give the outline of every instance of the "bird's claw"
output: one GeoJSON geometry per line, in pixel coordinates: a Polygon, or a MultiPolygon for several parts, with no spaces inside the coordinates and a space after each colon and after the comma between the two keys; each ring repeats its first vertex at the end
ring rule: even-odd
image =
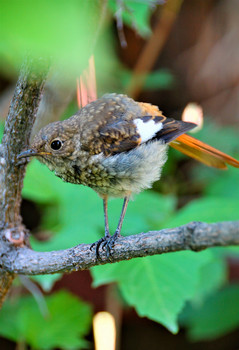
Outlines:
{"type": "Polygon", "coordinates": [[[116,240],[117,240],[118,236],[118,234],[114,234],[113,236],[106,236],[102,238],[96,242],[91,245],[90,249],[92,250],[93,247],[95,247],[96,258],[97,260],[101,260],[100,254],[99,252],[100,246],[103,251],[106,251],[106,255],[108,259],[113,255],[111,253],[116,240]]]}
{"type": "Polygon", "coordinates": [[[111,237],[107,240],[102,243],[102,250],[106,251],[106,254],[108,258],[112,255],[111,252],[112,249],[114,245],[116,238],[117,237],[113,236],[111,237]]]}
{"type": "Polygon", "coordinates": [[[100,259],[99,249],[101,245],[107,238],[108,237],[104,237],[99,240],[95,242],[90,246],[90,250],[92,250],[95,246],[96,260],[100,260],[101,258],[100,259]]]}

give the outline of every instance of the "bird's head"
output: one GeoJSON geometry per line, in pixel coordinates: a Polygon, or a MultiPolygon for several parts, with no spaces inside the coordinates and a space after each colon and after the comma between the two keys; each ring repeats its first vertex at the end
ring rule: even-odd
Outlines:
{"type": "Polygon", "coordinates": [[[20,153],[17,158],[20,159],[35,156],[49,166],[50,164],[53,165],[61,162],[63,159],[72,157],[76,147],[74,140],[75,131],[65,123],[59,121],[50,124],[42,128],[35,136],[32,143],[28,149],[20,153]]]}

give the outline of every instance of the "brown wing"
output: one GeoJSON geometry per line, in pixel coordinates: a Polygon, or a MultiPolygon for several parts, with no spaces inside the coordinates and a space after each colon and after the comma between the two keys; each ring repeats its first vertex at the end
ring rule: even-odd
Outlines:
{"type": "MultiPolygon", "coordinates": [[[[165,122],[167,118],[163,116],[157,107],[149,104],[141,103],[137,103],[137,111],[134,104],[135,111],[132,113],[131,109],[126,108],[125,114],[121,117],[112,122],[107,124],[99,130],[101,140],[103,141],[102,146],[102,150],[105,155],[114,154],[130,150],[138,146],[142,143],[142,139],[140,134],[136,127],[135,120],[140,119],[145,124],[152,120],[156,124],[165,122]]],[[[130,99],[128,99],[132,101],[135,105],[136,102],[130,99]]]]}
{"type": "Polygon", "coordinates": [[[102,152],[107,155],[123,152],[138,146],[141,142],[141,138],[137,130],[134,120],[137,118],[153,118],[160,114],[160,121],[165,119],[156,106],[148,113],[148,108],[152,105],[145,104],[147,108],[143,107],[144,104],[139,103],[130,98],[125,95],[113,94],[108,94],[82,108],[75,117],[80,121],[79,126],[81,134],[81,138],[82,148],[91,154],[98,154],[102,152]]]}
{"type": "Polygon", "coordinates": [[[127,151],[138,146],[142,143],[152,140],[160,140],[165,143],[169,143],[180,135],[181,135],[195,127],[196,125],[192,123],[188,123],[181,121],[177,121],[173,119],[168,119],[162,115],[160,116],[147,115],[143,116],[139,116],[133,120],[127,121],[123,120],[114,122],[106,125],[99,130],[100,134],[100,138],[102,141],[102,150],[105,155],[114,154],[122,152],[127,151]],[[148,138],[144,141],[144,125],[147,130],[149,124],[152,120],[154,122],[149,125],[153,129],[149,131],[148,138]],[[136,119],[142,121],[140,130],[135,123],[136,119]],[[160,131],[155,131],[155,130],[160,127],[160,131]]]}
{"type": "Polygon", "coordinates": [[[166,143],[171,141],[195,126],[194,124],[187,123],[166,118],[157,107],[146,103],[138,103],[124,95],[110,94],[88,105],[81,110],[81,118],[82,136],[81,141],[83,139],[82,148],[91,154],[97,154],[102,152],[107,156],[122,152],[128,151],[138,146],[143,142],[153,139],[160,139],[166,143]],[[145,129],[148,134],[146,138],[144,137],[145,129]],[[140,121],[140,129],[138,125],[136,121],[140,121]]]}
{"type": "Polygon", "coordinates": [[[80,119],[81,136],[82,148],[91,154],[98,154],[102,152],[106,155],[118,153],[132,149],[140,144],[140,136],[137,132],[135,124],[133,123],[134,117],[141,114],[141,109],[137,102],[136,102],[124,95],[113,94],[109,94],[91,103],[79,111],[80,119]]]}
{"type": "Polygon", "coordinates": [[[101,147],[101,151],[106,155],[114,154],[123,152],[134,148],[141,144],[141,138],[139,134],[136,129],[136,127],[132,121],[122,121],[117,121],[106,125],[99,130],[100,135],[101,147]]]}

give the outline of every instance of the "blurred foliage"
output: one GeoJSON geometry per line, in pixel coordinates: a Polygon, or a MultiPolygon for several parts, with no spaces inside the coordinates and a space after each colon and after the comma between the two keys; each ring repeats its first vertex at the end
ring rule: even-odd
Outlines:
{"type": "MultiPolygon", "coordinates": [[[[175,82],[175,80],[172,74],[169,70],[165,69],[160,69],[147,74],[147,76],[144,83],[144,89],[149,90],[159,89],[163,90],[164,89],[168,89],[172,88],[175,82]]],[[[120,79],[122,83],[122,86],[125,90],[129,84],[132,78],[132,72],[128,70],[124,70],[120,71],[120,79]]]]}
{"type": "Polygon", "coordinates": [[[213,339],[237,328],[239,324],[239,315],[238,311],[239,307],[239,286],[235,285],[229,285],[209,296],[202,305],[192,304],[187,306],[185,309],[180,322],[189,329],[189,335],[191,339],[195,341],[198,340],[213,339]]]}
{"type": "Polygon", "coordinates": [[[0,0],[1,11],[0,12],[0,35],[1,39],[0,48],[0,66],[3,74],[10,75],[14,74],[19,68],[26,54],[38,59],[40,57],[49,60],[54,67],[56,67],[62,76],[62,80],[66,83],[72,83],[80,74],[87,64],[89,58],[94,51],[97,61],[97,65],[101,71],[109,71],[111,64],[114,60],[112,55],[111,42],[109,35],[101,37],[100,45],[96,45],[97,34],[100,29],[101,6],[99,1],[58,0],[34,2],[30,0],[24,0],[20,1],[16,0],[0,0]]]}
{"type": "Polygon", "coordinates": [[[109,8],[118,21],[122,21],[129,26],[133,27],[140,35],[144,37],[148,37],[151,33],[150,22],[151,15],[153,10],[157,4],[161,4],[165,1],[155,0],[123,0],[119,1],[115,0],[109,0],[109,8]]]}
{"type": "Polygon", "coordinates": [[[33,297],[31,296],[24,296],[20,298],[10,299],[5,302],[0,314],[0,334],[19,343],[23,342],[28,344],[35,349],[51,349],[55,348],[74,349],[81,349],[86,347],[87,343],[83,338],[89,331],[91,324],[91,307],[68,292],[61,291],[45,297],[46,304],[48,310],[47,315],[42,315],[33,297]]]}
{"type": "MultiPolygon", "coordinates": [[[[239,248],[229,248],[209,249],[200,253],[188,252],[178,252],[127,261],[112,265],[99,266],[92,269],[95,286],[116,281],[123,298],[127,304],[133,306],[141,316],[145,316],[162,324],[174,333],[178,331],[179,321],[189,329],[189,334],[194,340],[217,337],[239,326],[238,308],[239,288],[228,284],[225,257],[232,254],[238,258],[239,248]]],[[[35,57],[48,57],[68,79],[75,79],[85,67],[91,52],[95,52],[97,78],[114,91],[120,86],[125,87],[132,73],[121,68],[114,55],[111,34],[106,25],[103,29],[104,35],[96,42],[100,25],[101,7],[103,2],[94,1],[58,0],[35,2],[28,0],[0,0],[1,7],[0,18],[0,63],[4,74],[14,74],[18,69],[24,55],[28,53],[35,57]],[[115,70],[115,74],[109,74],[109,70],[115,70]]],[[[193,221],[204,221],[209,222],[238,219],[239,190],[236,185],[238,178],[238,169],[231,168],[227,171],[221,171],[194,164],[187,180],[178,166],[188,158],[172,150],[163,172],[163,179],[158,188],[163,189],[165,195],[152,191],[146,191],[137,196],[129,205],[123,229],[125,235],[181,225],[193,221]],[[177,193],[194,199],[179,207],[177,193]],[[196,196],[194,192],[195,181],[200,193],[196,196]]],[[[89,188],[64,183],[37,161],[33,161],[29,164],[24,183],[23,196],[37,204],[43,218],[38,231],[45,233],[45,240],[39,241],[31,236],[31,243],[34,249],[42,251],[67,248],[82,243],[92,243],[104,235],[102,200],[89,188]]],[[[86,345],[83,338],[88,332],[91,320],[91,308],[68,292],[59,292],[45,297],[49,315],[43,316],[33,298],[28,296],[7,300],[0,314],[0,334],[18,342],[24,342],[37,349],[51,349],[55,347],[67,349],[78,349],[86,345]]],[[[121,19],[144,36],[150,35],[150,15],[153,7],[161,1],[131,0],[109,0],[109,9],[118,22],[121,19]]],[[[238,134],[231,128],[220,128],[210,121],[206,121],[204,127],[197,136],[204,141],[211,144],[234,156],[238,155],[238,134]]],[[[170,89],[175,82],[172,73],[161,69],[148,75],[144,89],[170,89]]],[[[111,232],[114,232],[122,205],[120,200],[110,201],[109,212],[111,232]]],[[[61,278],[61,274],[38,276],[33,277],[45,291],[49,292],[56,281],[61,278]]]]}

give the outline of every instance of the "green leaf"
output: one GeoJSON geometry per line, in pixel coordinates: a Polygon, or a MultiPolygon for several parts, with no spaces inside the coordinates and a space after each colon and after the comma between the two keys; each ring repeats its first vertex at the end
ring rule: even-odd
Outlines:
{"type": "MultiPolygon", "coordinates": [[[[196,290],[196,292],[193,299],[193,303],[202,304],[206,297],[207,297],[214,292],[224,285],[227,280],[227,274],[228,274],[226,262],[224,258],[218,254],[214,254],[214,258],[207,264],[202,267],[200,271],[200,276],[196,290]]],[[[211,252],[215,253],[214,249],[210,249],[211,252]]]]}
{"type": "Polygon", "coordinates": [[[212,258],[210,251],[205,251],[200,253],[186,252],[171,253],[143,258],[115,264],[95,267],[91,270],[94,278],[94,286],[98,286],[107,283],[114,282],[118,282],[119,287],[128,304],[135,307],[140,316],[146,316],[153,320],[161,323],[175,334],[178,331],[177,316],[182,309],[186,301],[194,297],[201,275],[201,268],[210,262],[212,258]]]}
{"type": "Polygon", "coordinates": [[[45,297],[49,314],[44,319],[35,301],[32,296],[23,297],[19,299],[11,301],[6,301],[0,313],[0,332],[1,336],[7,337],[17,342],[24,341],[32,347],[38,349],[51,349],[55,348],[74,349],[80,349],[86,346],[86,342],[83,337],[89,332],[91,321],[91,311],[90,307],[71,294],[65,291],[61,291],[45,297]]]}
{"type": "Polygon", "coordinates": [[[238,176],[239,172],[238,168],[231,168],[227,170],[229,171],[224,171],[219,175],[217,177],[214,181],[210,181],[210,183],[206,188],[204,192],[206,196],[220,196],[226,198],[233,198],[238,199],[239,197],[239,186],[236,185],[238,181],[238,176]]]}
{"type": "Polygon", "coordinates": [[[187,205],[180,210],[166,223],[166,227],[176,227],[187,223],[191,221],[199,221],[212,222],[236,220],[238,220],[238,215],[239,199],[218,197],[210,197],[208,198],[202,198],[192,201],[187,205]]]}
{"type": "Polygon", "coordinates": [[[228,286],[217,293],[212,295],[207,299],[203,305],[196,305],[192,306],[185,311],[186,315],[185,314],[184,324],[188,326],[188,332],[191,339],[196,340],[200,340],[213,339],[223,335],[233,330],[239,326],[239,286],[228,286]]]}
{"type": "Polygon", "coordinates": [[[36,202],[41,203],[55,202],[59,201],[61,188],[62,186],[62,181],[58,178],[52,173],[51,173],[47,167],[36,160],[32,160],[28,166],[25,178],[24,177],[23,197],[36,202]]]}

